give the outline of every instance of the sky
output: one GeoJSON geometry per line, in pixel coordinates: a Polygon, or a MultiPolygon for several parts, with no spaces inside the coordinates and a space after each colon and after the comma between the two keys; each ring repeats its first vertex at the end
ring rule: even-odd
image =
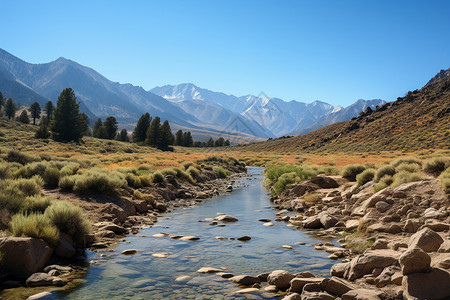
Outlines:
{"type": "Polygon", "coordinates": [[[335,105],[347,106],[359,99],[380,99],[391,101],[406,94],[410,90],[420,88],[440,70],[450,68],[450,1],[414,1],[359,1],[241,0],[205,1],[201,0],[131,1],[41,1],[1,0],[0,48],[30,63],[45,63],[64,57],[94,69],[112,81],[142,86],[146,91],[156,86],[190,82],[204,88],[238,96],[264,93],[270,97],[307,102],[318,100],[335,105]]]}

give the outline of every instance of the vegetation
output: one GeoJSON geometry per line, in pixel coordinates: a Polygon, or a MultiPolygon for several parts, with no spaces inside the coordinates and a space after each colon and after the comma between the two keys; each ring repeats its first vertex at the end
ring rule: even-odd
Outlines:
{"type": "Polygon", "coordinates": [[[8,119],[14,119],[16,113],[17,107],[16,105],[11,98],[7,98],[5,103],[4,112],[8,119]]]}
{"type": "Polygon", "coordinates": [[[374,180],[375,182],[379,182],[381,178],[385,177],[386,176],[393,176],[396,172],[395,168],[393,166],[389,165],[385,166],[383,166],[378,169],[375,175],[374,180]]]}
{"type": "Polygon", "coordinates": [[[440,175],[443,171],[450,167],[450,158],[442,157],[438,157],[434,158],[430,161],[425,162],[423,166],[423,171],[436,177],[440,175]]]}
{"type": "Polygon", "coordinates": [[[450,194],[450,167],[443,172],[441,174],[439,178],[442,185],[443,185],[444,189],[447,194],[450,194]]]}
{"type": "Polygon", "coordinates": [[[341,173],[341,176],[351,181],[355,181],[356,180],[356,176],[364,171],[367,168],[363,165],[354,164],[350,165],[349,165],[344,168],[341,173]]]}
{"type": "Polygon", "coordinates": [[[213,170],[218,178],[225,178],[232,174],[231,173],[231,172],[221,167],[215,166],[214,165],[213,170]]]}
{"type": "Polygon", "coordinates": [[[151,119],[153,118],[151,118],[149,113],[144,113],[140,118],[137,123],[132,135],[132,141],[135,143],[141,143],[145,141],[147,135],[147,131],[150,125],[151,119]]]}
{"type": "Polygon", "coordinates": [[[33,120],[33,125],[36,125],[36,119],[39,119],[41,115],[41,108],[38,102],[34,102],[30,107],[30,113],[33,120]]]}
{"type": "Polygon", "coordinates": [[[39,213],[32,213],[27,215],[19,214],[13,215],[10,224],[11,233],[15,236],[22,237],[31,237],[40,238],[46,241],[51,245],[56,246],[59,238],[59,231],[57,227],[51,224],[49,219],[43,214],[39,213]]]}
{"type": "Polygon", "coordinates": [[[30,118],[29,120],[28,113],[25,111],[27,110],[23,110],[20,115],[19,114],[18,121],[19,121],[25,124],[29,124],[30,122],[30,118]]]}
{"type": "Polygon", "coordinates": [[[372,168],[364,170],[361,174],[360,172],[356,177],[356,180],[358,184],[359,185],[363,185],[368,182],[373,180],[374,176],[375,176],[376,170],[372,168]]]}

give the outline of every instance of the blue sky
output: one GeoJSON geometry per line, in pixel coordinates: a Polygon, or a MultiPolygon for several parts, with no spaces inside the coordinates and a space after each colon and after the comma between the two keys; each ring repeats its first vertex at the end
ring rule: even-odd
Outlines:
{"type": "Polygon", "coordinates": [[[263,0],[191,1],[9,1],[3,0],[1,6],[0,47],[26,61],[34,63],[45,63],[62,56],[93,68],[111,80],[143,86],[146,90],[159,85],[191,82],[202,87],[239,96],[263,92],[272,97],[309,102],[319,100],[336,105],[348,105],[360,98],[366,99],[381,98],[389,101],[422,86],[441,69],[450,68],[450,1],[267,1],[263,0]]]}

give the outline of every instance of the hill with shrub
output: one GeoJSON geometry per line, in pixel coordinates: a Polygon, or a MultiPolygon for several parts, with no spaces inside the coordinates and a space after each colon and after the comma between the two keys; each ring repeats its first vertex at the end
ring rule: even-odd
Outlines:
{"type": "Polygon", "coordinates": [[[333,124],[300,136],[279,138],[259,143],[234,148],[240,150],[283,152],[346,152],[393,151],[397,150],[408,151],[415,151],[425,149],[450,149],[450,77],[441,75],[450,73],[441,72],[426,85],[422,89],[408,92],[406,96],[400,97],[395,101],[383,104],[374,110],[368,108],[357,117],[351,120],[333,124]]]}

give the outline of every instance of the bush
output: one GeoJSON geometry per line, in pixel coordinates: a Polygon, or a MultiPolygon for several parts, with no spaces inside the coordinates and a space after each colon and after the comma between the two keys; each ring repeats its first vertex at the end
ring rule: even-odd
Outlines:
{"type": "Polygon", "coordinates": [[[142,185],[140,177],[137,176],[132,173],[127,173],[125,176],[125,178],[127,182],[130,187],[137,188],[142,187],[142,185]]]}
{"type": "Polygon", "coordinates": [[[380,167],[378,170],[377,170],[374,178],[374,182],[379,182],[381,178],[387,175],[389,176],[393,176],[396,172],[394,168],[392,166],[388,165],[380,167]]]}
{"type": "Polygon", "coordinates": [[[439,178],[442,185],[443,185],[444,189],[447,194],[450,194],[450,167],[443,172],[441,174],[439,178]]]}
{"type": "Polygon", "coordinates": [[[165,178],[163,174],[161,172],[157,171],[152,174],[153,176],[153,183],[157,184],[159,183],[163,183],[165,182],[165,178]]]}
{"type": "Polygon", "coordinates": [[[408,158],[400,158],[395,160],[390,164],[395,168],[402,164],[407,164],[409,165],[414,164],[421,167],[422,163],[420,160],[410,157],[406,157],[408,158]]]}
{"type": "Polygon", "coordinates": [[[26,171],[26,177],[31,177],[35,175],[37,175],[42,176],[44,173],[48,165],[48,162],[46,161],[42,162],[35,162],[28,164],[25,166],[24,167],[26,171]]]}
{"type": "Polygon", "coordinates": [[[75,179],[76,175],[72,176],[65,176],[60,178],[59,181],[58,185],[62,190],[71,191],[73,190],[75,183],[75,179]]]}
{"type": "Polygon", "coordinates": [[[24,203],[24,196],[9,189],[6,190],[2,188],[2,192],[0,194],[0,210],[6,209],[6,210],[12,214],[13,214],[17,213],[21,211],[24,203]]]}
{"type": "Polygon", "coordinates": [[[53,187],[58,186],[60,175],[60,171],[55,167],[47,167],[43,175],[43,179],[45,183],[45,185],[53,187]]]}
{"type": "Polygon", "coordinates": [[[345,166],[341,173],[341,176],[351,181],[355,181],[356,180],[356,176],[364,171],[366,168],[364,165],[352,164],[350,165],[345,166]]]}
{"type": "Polygon", "coordinates": [[[101,172],[94,170],[90,170],[85,173],[78,175],[73,175],[75,182],[73,188],[74,192],[83,193],[89,191],[96,191],[102,193],[113,193],[115,189],[125,186],[127,182],[120,173],[116,172],[112,172],[109,174],[101,172]]]}
{"type": "Polygon", "coordinates": [[[290,172],[292,173],[285,173],[280,176],[277,181],[272,187],[273,194],[278,195],[279,195],[285,190],[289,188],[294,184],[299,182],[301,179],[297,176],[295,172],[290,172]]]}
{"type": "Polygon", "coordinates": [[[381,190],[390,186],[393,182],[393,177],[390,175],[385,175],[379,180],[378,184],[374,186],[374,191],[375,193],[381,190]]]}
{"type": "Polygon", "coordinates": [[[40,238],[46,241],[51,245],[56,246],[59,238],[59,230],[55,225],[51,224],[48,218],[42,214],[38,213],[33,213],[28,215],[19,214],[13,215],[10,224],[10,230],[14,236],[23,237],[29,237],[40,238]]]}
{"type": "Polygon", "coordinates": [[[368,182],[373,180],[374,176],[375,176],[376,170],[371,168],[372,169],[367,169],[365,170],[361,173],[356,176],[356,180],[359,185],[363,185],[368,182]]]}
{"type": "Polygon", "coordinates": [[[72,162],[68,163],[68,164],[61,168],[60,173],[60,177],[68,176],[73,175],[77,172],[80,167],[80,164],[78,163],[72,162]]]}
{"type": "Polygon", "coordinates": [[[174,169],[176,168],[166,168],[162,170],[161,169],[161,173],[164,175],[171,175],[175,177],[176,177],[177,173],[178,172],[174,169]]]}
{"type": "Polygon", "coordinates": [[[306,204],[311,205],[313,205],[320,201],[322,198],[323,197],[319,194],[315,193],[307,193],[303,196],[303,200],[304,199],[306,204]]]}
{"type": "Polygon", "coordinates": [[[191,177],[195,178],[199,178],[200,176],[200,169],[199,171],[196,167],[192,166],[189,166],[187,169],[187,173],[189,173],[191,177]]]}
{"type": "Polygon", "coordinates": [[[436,177],[440,175],[444,170],[450,167],[450,159],[448,158],[436,157],[431,160],[426,162],[423,167],[423,171],[436,177]]]}
{"type": "Polygon", "coordinates": [[[29,196],[34,195],[39,193],[41,189],[44,184],[44,182],[40,176],[35,176],[29,179],[22,178],[14,180],[10,180],[10,188],[14,191],[22,193],[24,195],[29,196]]]}
{"type": "Polygon", "coordinates": [[[218,178],[225,178],[232,174],[231,173],[231,172],[221,167],[215,166],[214,165],[213,170],[218,178]]]}
{"type": "Polygon", "coordinates": [[[313,176],[317,175],[319,173],[315,170],[311,169],[307,167],[301,166],[286,165],[284,166],[278,166],[270,167],[266,169],[266,176],[270,181],[274,181],[279,179],[281,175],[294,172],[296,176],[300,178],[300,180],[304,180],[308,179],[313,176]]]}
{"type": "Polygon", "coordinates": [[[411,173],[404,171],[400,171],[402,172],[396,173],[393,177],[393,182],[391,185],[392,188],[394,188],[404,183],[412,182],[414,181],[418,181],[422,180],[422,175],[419,173],[411,173]]]}
{"type": "Polygon", "coordinates": [[[411,164],[404,163],[400,164],[395,167],[395,171],[398,172],[405,171],[411,173],[415,173],[420,171],[420,165],[416,164],[411,164]]]}
{"type": "Polygon", "coordinates": [[[84,215],[82,208],[74,205],[69,202],[63,201],[57,201],[52,204],[46,209],[44,214],[48,219],[51,224],[56,227],[61,231],[71,236],[74,240],[78,240],[84,237],[84,235],[91,232],[91,225],[87,218],[84,215]]]}
{"type": "Polygon", "coordinates": [[[1,164],[0,162],[0,179],[9,179],[13,178],[13,173],[12,173],[10,164],[2,162],[1,164]]]}
{"type": "Polygon", "coordinates": [[[153,180],[153,176],[150,174],[145,174],[147,175],[143,175],[139,176],[140,182],[141,180],[141,184],[143,187],[147,187],[152,186],[153,180]]]}
{"type": "Polygon", "coordinates": [[[30,196],[24,199],[21,210],[25,213],[44,213],[46,209],[51,204],[51,200],[49,197],[38,195],[34,195],[36,196],[30,196]]]}
{"type": "Polygon", "coordinates": [[[181,164],[185,170],[189,170],[187,169],[193,165],[193,162],[185,162],[181,163],[181,164]]]}
{"type": "Polygon", "coordinates": [[[28,174],[27,171],[25,167],[22,167],[18,169],[13,173],[13,177],[16,178],[28,178],[28,174]]]}
{"type": "Polygon", "coordinates": [[[23,153],[20,152],[16,150],[12,150],[7,153],[6,160],[10,162],[17,162],[23,165],[36,161],[40,161],[41,160],[39,157],[30,155],[23,153]]]}
{"type": "Polygon", "coordinates": [[[173,168],[174,171],[176,171],[176,177],[181,180],[187,181],[191,183],[193,183],[195,182],[191,175],[187,172],[178,168],[173,168]]]}

